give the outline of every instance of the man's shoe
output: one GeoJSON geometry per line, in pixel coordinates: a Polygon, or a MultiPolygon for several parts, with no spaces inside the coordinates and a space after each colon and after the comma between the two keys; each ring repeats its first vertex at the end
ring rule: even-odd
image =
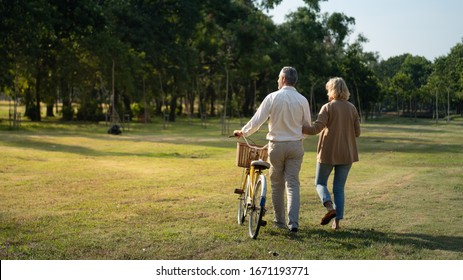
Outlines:
{"type": "Polygon", "coordinates": [[[288,227],[285,225],[281,223],[273,222],[273,227],[280,229],[283,229],[288,230],[288,227]]]}
{"type": "Polygon", "coordinates": [[[335,216],[336,218],[336,210],[330,210],[332,211],[328,211],[322,219],[321,221],[321,225],[325,225],[329,223],[335,216]]]}
{"type": "Polygon", "coordinates": [[[290,232],[295,233],[299,232],[298,231],[298,228],[292,228],[291,227],[290,232]]]}

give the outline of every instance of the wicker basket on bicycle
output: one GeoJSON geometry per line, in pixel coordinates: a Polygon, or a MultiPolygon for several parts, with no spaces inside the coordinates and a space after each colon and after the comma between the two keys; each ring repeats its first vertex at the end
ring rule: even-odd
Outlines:
{"type": "Polygon", "coordinates": [[[261,159],[262,160],[267,161],[268,155],[268,148],[266,147],[262,149],[263,146],[261,146],[255,145],[255,147],[251,147],[246,144],[247,143],[241,142],[237,142],[237,151],[236,164],[238,167],[242,167],[246,168],[250,167],[252,161],[261,159]]]}

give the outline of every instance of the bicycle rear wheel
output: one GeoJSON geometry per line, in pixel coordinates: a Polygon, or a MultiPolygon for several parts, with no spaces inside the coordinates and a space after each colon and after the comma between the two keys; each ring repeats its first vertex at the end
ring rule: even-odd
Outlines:
{"type": "Polygon", "coordinates": [[[258,235],[260,228],[263,224],[262,218],[265,214],[266,192],[267,187],[266,184],[266,179],[264,175],[260,175],[258,179],[254,188],[253,198],[252,199],[250,211],[249,228],[249,234],[251,238],[256,239],[258,235]]]}
{"type": "Polygon", "coordinates": [[[247,197],[249,196],[250,180],[250,175],[246,173],[245,182],[245,188],[244,193],[240,194],[238,207],[238,213],[237,218],[240,225],[244,223],[247,212],[247,197]]]}

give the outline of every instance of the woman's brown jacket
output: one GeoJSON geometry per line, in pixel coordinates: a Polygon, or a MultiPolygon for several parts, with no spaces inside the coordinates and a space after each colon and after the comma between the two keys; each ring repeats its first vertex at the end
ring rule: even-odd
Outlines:
{"type": "Polygon", "coordinates": [[[319,162],[334,165],[351,164],[359,160],[356,141],[356,137],[360,137],[360,120],[358,112],[355,106],[347,100],[333,100],[322,107],[314,124],[311,127],[303,126],[303,134],[315,135],[321,132],[318,143],[317,150],[317,158],[319,162]]]}

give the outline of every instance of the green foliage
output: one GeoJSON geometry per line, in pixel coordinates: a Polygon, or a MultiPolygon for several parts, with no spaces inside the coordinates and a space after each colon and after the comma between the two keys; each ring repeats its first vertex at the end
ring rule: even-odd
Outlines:
{"type": "Polygon", "coordinates": [[[92,100],[84,103],[81,103],[76,116],[76,119],[80,121],[87,121],[96,122],[103,121],[106,119],[105,118],[102,107],[96,101],[92,100]]]}
{"type": "Polygon", "coordinates": [[[355,18],[346,16],[342,13],[334,13],[328,17],[326,24],[330,33],[331,40],[334,40],[334,44],[338,45],[338,47],[342,47],[345,39],[351,32],[349,25],[355,24],[355,18]]]}
{"type": "Polygon", "coordinates": [[[395,97],[392,81],[399,72],[409,75],[414,85],[404,89],[400,100],[402,111],[429,110],[431,104],[437,88],[439,96],[447,92],[447,112],[451,106],[456,113],[462,113],[463,71],[461,44],[457,44],[448,55],[438,59],[433,63],[424,58],[406,54],[380,62],[377,54],[364,52],[362,46],[368,39],[361,35],[352,43],[346,42],[355,24],[355,18],[341,13],[321,14],[319,4],[323,0],[304,0],[305,5],[288,16],[286,22],[276,26],[263,11],[281,4],[281,0],[223,1],[210,0],[172,1],[143,1],[139,0],[119,1],[57,1],[32,0],[17,2],[13,5],[7,1],[0,2],[0,88],[10,96],[23,100],[30,119],[41,121],[40,102],[50,105],[62,102],[64,108],[80,102],[79,119],[95,119],[91,115],[99,115],[98,108],[109,104],[112,97],[115,107],[128,111],[133,103],[149,103],[149,111],[160,115],[167,105],[170,109],[170,120],[174,121],[178,113],[192,115],[250,116],[268,93],[276,90],[275,78],[283,65],[293,65],[299,72],[298,90],[309,99],[312,108],[318,108],[327,100],[323,84],[333,75],[342,75],[357,96],[352,100],[367,120],[377,106],[390,109],[395,97]],[[94,90],[101,92],[95,104],[89,101],[94,90]],[[446,86],[434,84],[438,80],[445,81],[446,86]]]}
{"type": "Polygon", "coordinates": [[[130,107],[132,112],[134,116],[140,116],[145,113],[144,112],[145,108],[144,108],[143,104],[139,103],[132,103],[130,107]]]}
{"type": "Polygon", "coordinates": [[[61,113],[62,113],[62,119],[65,121],[72,121],[74,116],[74,110],[72,106],[63,106],[61,113]]]}

